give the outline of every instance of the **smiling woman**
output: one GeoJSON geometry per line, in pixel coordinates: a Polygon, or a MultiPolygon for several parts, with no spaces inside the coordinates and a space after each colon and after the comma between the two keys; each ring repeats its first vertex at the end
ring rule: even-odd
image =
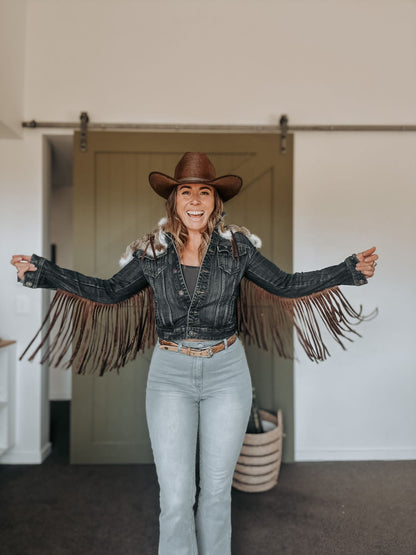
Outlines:
{"type": "Polygon", "coordinates": [[[350,325],[364,318],[352,308],[339,289],[338,285],[364,285],[373,274],[376,260],[375,248],[348,257],[341,263],[316,271],[287,274],[259,253],[261,242],[245,228],[223,224],[223,204],[241,191],[242,179],[234,175],[216,176],[215,168],[205,154],[188,152],[179,161],[173,178],[156,171],[150,174],[149,181],[156,193],[166,199],[167,218],[160,222],[159,228],[130,244],[126,252],[124,268],[108,280],[87,276],[58,266],[39,256],[14,255],[11,262],[18,269],[18,278],[25,286],[58,289],[50,309],[51,323],[42,340],[42,345],[56,324],[60,329],[43,360],[51,356],[58,364],[69,347],[74,346],[70,365],[79,373],[92,366],[99,373],[123,367],[147,346],[155,345],[149,371],[146,392],[146,414],[161,493],[159,555],[231,553],[231,488],[234,470],[242,445],[251,409],[252,393],[250,373],[238,332],[265,350],[275,347],[281,356],[291,356],[291,329],[286,324],[293,323],[301,343],[311,360],[324,360],[328,354],[319,326],[319,319],[340,346],[347,333],[356,333],[350,325]],[[197,512],[194,517],[196,443],[200,437],[200,489],[197,512]],[[196,274],[194,285],[186,269],[189,265],[196,274]]]}

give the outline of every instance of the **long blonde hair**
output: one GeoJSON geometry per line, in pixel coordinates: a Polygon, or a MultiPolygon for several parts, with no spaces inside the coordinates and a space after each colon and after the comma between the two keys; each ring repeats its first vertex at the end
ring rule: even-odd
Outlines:
{"type": "MultiPolygon", "coordinates": [[[[180,258],[188,240],[188,231],[185,225],[180,218],[177,212],[176,203],[177,187],[171,193],[166,201],[167,221],[162,227],[163,231],[172,233],[172,235],[180,258]]],[[[223,215],[223,202],[217,190],[214,187],[214,209],[209,218],[206,229],[202,233],[201,243],[199,249],[199,262],[201,263],[209,243],[210,237],[215,227],[221,222],[223,215]]]]}

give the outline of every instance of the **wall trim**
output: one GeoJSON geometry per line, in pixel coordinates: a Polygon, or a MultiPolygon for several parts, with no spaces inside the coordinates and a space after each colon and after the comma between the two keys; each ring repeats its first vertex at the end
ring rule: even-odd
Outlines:
{"type": "Polygon", "coordinates": [[[406,447],[398,448],[389,447],[385,448],[365,448],[345,449],[341,448],[337,449],[301,449],[295,451],[295,462],[330,461],[349,461],[382,460],[416,460],[416,447],[406,447]]]}
{"type": "Polygon", "coordinates": [[[32,451],[13,449],[3,455],[0,459],[0,464],[41,464],[47,457],[51,453],[52,449],[52,444],[48,442],[39,450],[30,450],[32,451]]]}

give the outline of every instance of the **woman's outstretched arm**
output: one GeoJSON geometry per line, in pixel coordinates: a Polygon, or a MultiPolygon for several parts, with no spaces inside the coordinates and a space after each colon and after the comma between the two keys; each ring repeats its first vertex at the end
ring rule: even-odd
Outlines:
{"type": "Polygon", "coordinates": [[[293,298],[309,295],[339,285],[363,285],[374,275],[375,263],[379,256],[375,254],[376,246],[354,255],[349,256],[342,263],[319,270],[290,274],[283,271],[272,262],[266,258],[258,251],[254,252],[244,274],[248,279],[271,293],[284,297],[293,298]]]}
{"type": "Polygon", "coordinates": [[[106,304],[117,303],[129,298],[142,289],[148,284],[143,272],[140,259],[135,257],[117,273],[108,279],[102,279],[85,275],[75,271],[60,267],[44,258],[33,254],[32,256],[24,255],[13,255],[10,263],[16,267],[18,280],[25,286],[31,288],[45,288],[62,290],[90,300],[106,304]]]}
{"type": "Polygon", "coordinates": [[[289,358],[293,357],[292,330],[293,325],[300,343],[309,358],[314,361],[323,361],[330,354],[325,342],[327,333],[345,350],[344,340],[350,340],[350,334],[359,335],[355,329],[355,324],[375,316],[377,310],[368,315],[363,315],[361,306],[357,312],[339,289],[338,285],[364,285],[374,274],[374,267],[378,257],[375,253],[375,246],[356,255],[352,255],[339,264],[315,271],[290,274],[284,272],[257,251],[253,252],[244,274],[247,279],[242,280],[238,306],[240,333],[261,348],[268,350],[274,345],[280,355],[289,358]]]}

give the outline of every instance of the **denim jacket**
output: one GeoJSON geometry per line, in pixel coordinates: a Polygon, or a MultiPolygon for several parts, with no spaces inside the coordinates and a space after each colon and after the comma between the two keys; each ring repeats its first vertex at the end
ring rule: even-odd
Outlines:
{"type": "Polygon", "coordinates": [[[365,276],[354,268],[358,260],[355,254],[347,257],[344,262],[320,270],[290,274],[284,272],[261,254],[246,235],[238,232],[233,234],[238,248],[235,254],[231,241],[215,229],[211,236],[208,248],[201,264],[195,290],[192,296],[188,292],[177,251],[172,236],[165,234],[166,249],[155,254],[151,249],[140,249],[135,251],[130,262],[111,278],[107,279],[86,276],[78,272],[62,268],[40,256],[32,255],[31,262],[38,268],[36,272],[25,272],[23,283],[25,287],[58,289],[98,303],[110,304],[119,303],[131,297],[149,285],[153,291],[157,334],[162,339],[173,341],[189,338],[212,340],[221,340],[237,331],[237,299],[239,295],[241,279],[245,278],[270,294],[289,299],[304,297],[340,285],[362,285],[367,283],[365,276]]]}

